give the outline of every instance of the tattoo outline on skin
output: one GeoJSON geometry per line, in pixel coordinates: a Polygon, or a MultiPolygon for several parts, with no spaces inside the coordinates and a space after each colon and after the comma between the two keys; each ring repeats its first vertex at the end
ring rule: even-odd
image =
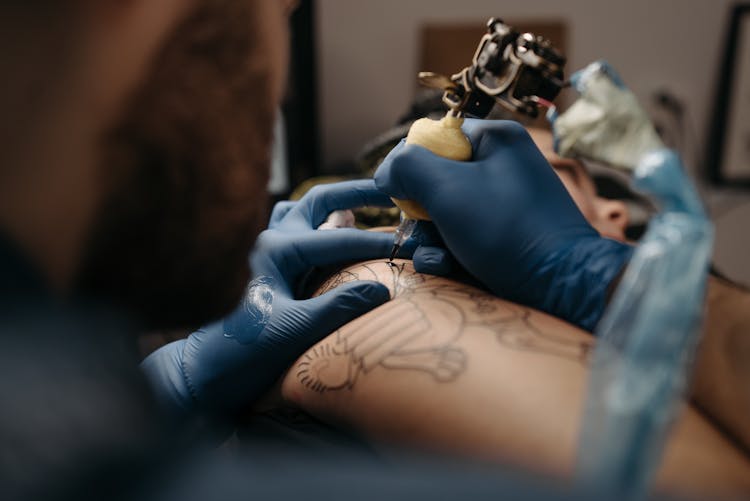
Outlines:
{"type": "Polygon", "coordinates": [[[458,283],[454,284],[440,284],[431,289],[430,293],[443,297],[452,296],[464,301],[470,301],[472,305],[471,311],[483,318],[479,321],[470,321],[466,324],[489,327],[495,332],[498,342],[511,349],[530,351],[567,358],[586,365],[594,344],[589,341],[576,339],[572,340],[564,336],[551,334],[546,332],[534,324],[532,316],[534,312],[529,308],[505,301],[498,303],[493,296],[476,288],[458,283]]]}
{"type": "Polygon", "coordinates": [[[402,296],[403,300],[389,302],[378,308],[378,316],[370,318],[361,317],[335,332],[333,338],[323,342],[304,355],[297,367],[296,376],[307,387],[318,392],[353,388],[360,375],[367,374],[377,367],[395,370],[405,370],[420,371],[429,375],[437,382],[452,382],[463,373],[467,364],[465,351],[453,345],[461,334],[464,314],[456,306],[447,301],[440,301],[437,320],[444,320],[451,328],[433,329],[433,318],[428,318],[422,308],[425,300],[421,299],[421,304],[402,296]]]}
{"type": "MultiPolygon", "coordinates": [[[[451,382],[457,379],[467,366],[466,352],[454,344],[469,327],[485,329],[493,333],[500,344],[510,349],[533,352],[565,358],[585,364],[592,344],[577,340],[572,340],[546,333],[534,324],[531,310],[511,303],[499,302],[490,294],[470,286],[458,283],[431,283],[439,277],[420,274],[405,268],[405,263],[388,265],[393,278],[387,284],[394,299],[376,309],[377,315],[358,318],[306,353],[296,366],[296,377],[309,389],[318,392],[352,389],[360,376],[368,373],[377,367],[394,370],[413,370],[429,374],[436,382],[451,382]],[[471,305],[468,311],[479,319],[469,319],[465,313],[467,301],[471,305]],[[432,312],[430,316],[425,314],[425,308],[432,312]]],[[[345,270],[334,274],[321,286],[321,294],[346,282],[357,280],[375,280],[379,276],[370,266],[370,262],[358,266],[357,271],[345,270]]]]}

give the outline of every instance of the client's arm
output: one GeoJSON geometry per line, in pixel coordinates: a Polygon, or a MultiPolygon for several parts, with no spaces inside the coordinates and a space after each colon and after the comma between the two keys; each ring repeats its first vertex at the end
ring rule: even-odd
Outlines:
{"type": "MultiPolygon", "coordinates": [[[[352,266],[334,275],[323,286],[324,291],[349,280],[377,279],[389,286],[394,299],[330,335],[301,357],[284,378],[282,392],[286,399],[314,414],[353,426],[375,438],[448,452],[498,460],[560,475],[570,475],[573,465],[592,338],[588,334],[550,316],[499,299],[470,286],[442,278],[416,274],[408,261],[391,266],[381,261],[352,266]]],[[[699,414],[689,408],[683,414],[670,441],[659,477],[659,484],[680,492],[745,493],[750,485],[750,468],[747,459],[699,414]]]]}

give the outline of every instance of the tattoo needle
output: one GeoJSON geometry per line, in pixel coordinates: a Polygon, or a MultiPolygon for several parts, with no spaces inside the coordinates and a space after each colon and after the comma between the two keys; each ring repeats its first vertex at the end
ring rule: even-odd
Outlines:
{"type": "Polygon", "coordinates": [[[399,250],[403,245],[412,235],[417,224],[417,220],[405,216],[403,212],[401,214],[401,221],[395,232],[394,240],[394,244],[390,255],[389,262],[393,262],[394,259],[399,250]]]}

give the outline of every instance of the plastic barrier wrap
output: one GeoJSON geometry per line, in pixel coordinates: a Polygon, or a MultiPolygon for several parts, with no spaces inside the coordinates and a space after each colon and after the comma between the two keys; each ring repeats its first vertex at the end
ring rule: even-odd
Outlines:
{"type": "Polygon", "coordinates": [[[640,191],[653,197],[661,205],[661,212],[653,218],[636,250],[606,311],[595,332],[598,338],[593,357],[584,417],[579,441],[578,476],[581,481],[606,490],[614,489],[636,498],[646,494],[660,461],[664,444],[681,404],[693,356],[699,339],[707,276],[713,240],[713,226],[707,218],[697,195],[677,156],[669,150],[662,149],[644,155],[636,167],[634,185],[640,191]]]}

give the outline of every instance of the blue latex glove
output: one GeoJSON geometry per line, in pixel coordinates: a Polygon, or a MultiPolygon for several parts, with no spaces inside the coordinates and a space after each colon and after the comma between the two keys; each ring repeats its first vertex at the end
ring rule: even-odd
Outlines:
{"type": "Polygon", "coordinates": [[[214,414],[239,410],[262,395],[304,351],[339,327],[389,300],[389,290],[380,283],[367,281],[350,282],[316,298],[301,300],[294,300],[293,288],[302,275],[311,268],[346,261],[388,257],[393,243],[393,235],[352,229],[316,230],[331,211],[364,206],[392,206],[389,197],[375,189],[372,179],[316,187],[297,203],[282,202],[274,209],[269,227],[258,238],[250,260],[253,277],[237,310],[224,319],[196,331],[187,338],[163,347],[148,357],[142,364],[160,399],[178,413],[198,408],[214,414]]]}
{"type": "Polygon", "coordinates": [[[418,245],[413,254],[413,263],[414,267],[417,272],[435,275],[444,276],[454,271],[455,267],[454,259],[446,248],[444,243],[434,224],[428,221],[419,221],[412,235],[411,239],[418,245]]]}
{"type": "MultiPolygon", "coordinates": [[[[475,120],[467,119],[462,128],[473,145],[473,159],[469,162],[458,162],[442,158],[419,146],[400,144],[388,155],[375,174],[376,187],[396,198],[414,200],[427,210],[446,246],[464,268],[497,295],[546,311],[589,330],[593,329],[605,307],[608,287],[624,266],[632,251],[630,246],[602,237],[589,225],[544,157],[523,127],[516,122],[475,120]]],[[[440,250],[433,246],[415,251],[415,265],[423,271],[439,269],[441,260],[440,250]]]]}

